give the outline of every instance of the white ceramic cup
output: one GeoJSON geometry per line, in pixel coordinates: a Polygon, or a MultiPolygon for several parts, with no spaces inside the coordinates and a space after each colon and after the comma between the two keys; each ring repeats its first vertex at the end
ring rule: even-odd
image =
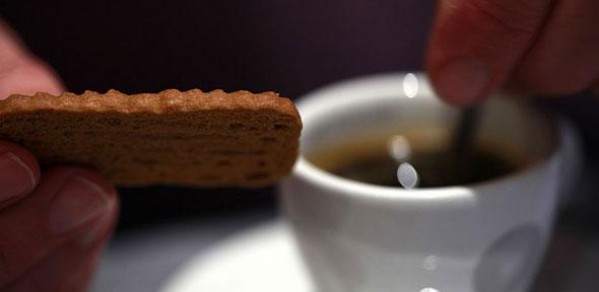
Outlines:
{"type": "Polygon", "coordinates": [[[326,292],[368,291],[461,292],[525,292],[531,285],[550,238],[558,197],[570,175],[576,172],[577,145],[571,128],[547,120],[537,112],[516,101],[503,98],[491,99],[483,113],[478,137],[499,142],[525,156],[530,162],[526,167],[508,175],[473,185],[407,190],[399,188],[371,185],[338,177],[318,168],[305,158],[306,153],[337,140],[388,129],[398,133],[425,125],[449,129],[456,117],[457,111],[440,101],[434,94],[424,75],[392,73],[355,79],[325,87],[300,99],[298,106],[304,125],[301,141],[301,155],[292,176],[281,185],[283,211],[291,223],[305,262],[319,291],[326,292]]]}

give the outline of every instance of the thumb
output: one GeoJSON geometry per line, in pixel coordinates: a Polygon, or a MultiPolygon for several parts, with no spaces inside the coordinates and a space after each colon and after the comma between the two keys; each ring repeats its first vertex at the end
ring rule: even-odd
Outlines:
{"type": "Polygon", "coordinates": [[[551,0],[439,0],[438,9],[427,56],[426,66],[436,91],[444,100],[457,105],[470,105],[480,100],[503,83],[508,75],[515,67],[520,59],[532,44],[536,34],[543,24],[543,20],[550,10],[551,0]]]}

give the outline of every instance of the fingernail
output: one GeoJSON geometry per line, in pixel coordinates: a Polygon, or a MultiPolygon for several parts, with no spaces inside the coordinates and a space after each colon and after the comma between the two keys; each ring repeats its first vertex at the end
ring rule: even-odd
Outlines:
{"type": "Polygon", "coordinates": [[[99,186],[87,179],[78,176],[71,179],[60,189],[51,203],[49,224],[51,231],[58,234],[63,233],[78,227],[98,217],[104,212],[108,210],[110,202],[108,194],[99,186]]]}
{"type": "Polygon", "coordinates": [[[0,156],[0,202],[4,201],[13,197],[21,195],[32,190],[35,186],[35,176],[32,170],[17,156],[13,153],[9,152],[0,156]]]}
{"type": "Polygon", "coordinates": [[[481,98],[488,84],[490,77],[489,70],[485,64],[471,58],[460,58],[449,63],[439,71],[436,86],[439,95],[443,98],[452,103],[463,105],[469,105],[474,103],[481,98]]]}
{"type": "Polygon", "coordinates": [[[103,216],[97,220],[97,222],[86,231],[78,238],[78,242],[81,247],[88,247],[92,245],[99,240],[111,225],[112,220],[110,216],[103,216]]]}

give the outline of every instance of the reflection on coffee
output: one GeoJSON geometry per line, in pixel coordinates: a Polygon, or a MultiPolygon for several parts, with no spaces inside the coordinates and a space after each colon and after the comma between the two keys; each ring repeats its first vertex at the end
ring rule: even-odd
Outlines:
{"type": "MultiPolygon", "coordinates": [[[[511,151],[489,143],[478,143],[472,152],[461,161],[455,161],[453,156],[438,145],[444,144],[425,139],[410,139],[410,138],[390,140],[386,142],[381,139],[363,138],[341,142],[313,152],[306,154],[307,159],[315,165],[333,174],[349,179],[366,183],[387,186],[407,186],[399,183],[398,174],[401,165],[413,167],[417,174],[417,182],[413,184],[419,188],[438,187],[471,184],[485,181],[511,173],[522,167],[526,163],[511,151]],[[404,140],[410,142],[411,146],[407,148],[389,148],[389,141],[396,145],[405,144],[404,140]]],[[[411,168],[401,167],[405,169],[411,168]]]]}

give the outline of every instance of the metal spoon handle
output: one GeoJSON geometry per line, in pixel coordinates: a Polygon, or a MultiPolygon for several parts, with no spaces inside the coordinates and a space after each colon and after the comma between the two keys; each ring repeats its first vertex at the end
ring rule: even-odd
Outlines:
{"type": "Polygon", "coordinates": [[[475,146],[476,134],[482,109],[480,105],[478,105],[468,108],[462,109],[452,135],[452,140],[449,146],[449,167],[453,169],[452,175],[454,176],[456,182],[461,181],[465,182],[471,180],[474,175],[474,164],[474,159],[473,155],[475,151],[475,146]]]}
{"type": "Polygon", "coordinates": [[[459,159],[461,156],[472,152],[477,128],[481,110],[481,105],[476,105],[468,108],[462,109],[452,136],[452,140],[450,146],[450,151],[459,159]]]}

